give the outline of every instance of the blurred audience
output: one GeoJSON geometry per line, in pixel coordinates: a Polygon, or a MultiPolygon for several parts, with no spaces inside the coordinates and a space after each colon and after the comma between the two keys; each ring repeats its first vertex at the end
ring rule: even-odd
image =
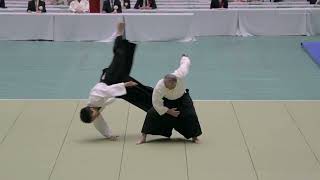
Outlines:
{"type": "Polygon", "coordinates": [[[122,8],[121,1],[119,0],[106,0],[103,2],[103,6],[102,11],[106,13],[122,13],[122,8]]]}
{"type": "Polygon", "coordinates": [[[70,3],[69,10],[75,13],[85,13],[89,12],[89,1],[87,0],[74,0],[70,3]]]}
{"type": "Polygon", "coordinates": [[[46,5],[44,1],[40,0],[32,0],[28,2],[28,5],[27,12],[31,12],[44,13],[46,12],[46,8],[45,4],[46,5]]]}
{"type": "Polygon", "coordinates": [[[0,8],[7,8],[5,5],[5,0],[0,0],[0,8]]]}
{"type": "Polygon", "coordinates": [[[154,0],[137,0],[137,1],[134,7],[136,9],[155,9],[157,8],[156,1],[154,0]]]}
{"type": "Polygon", "coordinates": [[[210,9],[215,8],[228,8],[228,0],[211,0],[210,9]]]}

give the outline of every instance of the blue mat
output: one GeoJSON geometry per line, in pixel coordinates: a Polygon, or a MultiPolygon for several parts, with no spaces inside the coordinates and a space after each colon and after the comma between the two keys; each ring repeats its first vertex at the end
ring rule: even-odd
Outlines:
{"type": "Polygon", "coordinates": [[[309,55],[314,61],[314,62],[320,66],[320,42],[305,42],[301,43],[301,45],[309,55]]]}

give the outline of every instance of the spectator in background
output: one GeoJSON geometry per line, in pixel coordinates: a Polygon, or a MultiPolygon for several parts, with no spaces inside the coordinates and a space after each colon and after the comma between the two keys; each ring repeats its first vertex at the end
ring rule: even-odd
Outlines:
{"type": "Polygon", "coordinates": [[[103,6],[102,11],[108,13],[122,13],[122,9],[121,2],[120,0],[106,0],[103,2],[103,6]]]}
{"type": "Polygon", "coordinates": [[[137,0],[137,1],[134,7],[136,9],[156,9],[157,7],[155,0],[137,0]]]}
{"type": "Polygon", "coordinates": [[[5,5],[5,0],[0,0],[0,8],[7,8],[5,5]]]}
{"type": "Polygon", "coordinates": [[[215,8],[228,8],[228,0],[211,0],[210,9],[215,8]]]}
{"type": "Polygon", "coordinates": [[[311,3],[309,4],[320,4],[320,1],[318,0],[307,0],[311,3]]]}
{"type": "Polygon", "coordinates": [[[71,2],[69,7],[69,11],[70,10],[75,13],[85,13],[89,12],[89,4],[88,0],[75,0],[71,2]]]}
{"type": "Polygon", "coordinates": [[[130,9],[131,8],[130,1],[131,0],[121,0],[123,9],[130,9]]]}
{"type": "Polygon", "coordinates": [[[41,0],[32,0],[28,2],[28,5],[27,12],[31,12],[44,13],[46,12],[45,2],[41,0]]]}

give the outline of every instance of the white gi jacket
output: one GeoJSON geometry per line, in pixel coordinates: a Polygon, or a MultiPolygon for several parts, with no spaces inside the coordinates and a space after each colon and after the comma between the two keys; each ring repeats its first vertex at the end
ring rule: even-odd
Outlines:
{"type": "MultiPolygon", "coordinates": [[[[126,90],[124,83],[120,83],[111,85],[109,86],[104,83],[98,83],[91,89],[88,102],[88,106],[93,107],[101,107],[100,112],[102,112],[106,106],[110,104],[115,101],[115,97],[124,95],[127,93],[126,90]]],[[[104,119],[102,115],[100,114],[93,122],[93,123],[95,127],[103,136],[107,137],[107,138],[111,136],[112,134],[111,130],[107,123],[104,119]]]]}
{"type": "Polygon", "coordinates": [[[153,106],[157,112],[161,115],[165,114],[168,110],[168,108],[164,106],[162,97],[163,98],[164,97],[170,100],[175,100],[183,96],[185,92],[185,84],[184,79],[187,74],[188,74],[191,63],[189,58],[185,56],[183,56],[180,61],[180,67],[173,72],[172,74],[176,76],[177,78],[177,83],[175,88],[171,90],[165,87],[164,81],[163,79],[159,80],[154,89],[152,97],[152,102],[153,106]]]}

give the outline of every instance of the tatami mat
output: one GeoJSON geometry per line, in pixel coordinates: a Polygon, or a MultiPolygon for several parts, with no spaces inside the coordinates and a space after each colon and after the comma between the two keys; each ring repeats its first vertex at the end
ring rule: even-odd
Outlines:
{"type": "Polygon", "coordinates": [[[80,121],[79,116],[79,112],[85,103],[81,103],[78,108],[76,115],[73,120],[65,142],[50,179],[55,180],[69,180],[92,179],[117,179],[118,177],[122,154],[124,134],[128,116],[128,109],[129,105],[123,101],[118,101],[104,110],[103,114],[105,119],[109,124],[115,134],[121,135],[119,141],[113,142],[102,137],[94,128],[92,124],[85,124],[80,121]]]}
{"type": "Polygon", "coordinates": [[[124,152],[122,165],[120,177],[121,180],[150,179],[155,180],[172,179],[179,180],[187,180],[187,173],[184,141],[178,139],[173,143],[169,141],[165,138],[156,139],[155,137],[147,138],[153,142],[141,145],[135,145],[144,120],[145,114],[143,111],[136,108],[132,106],[130,106],[128,127],[126,137],[126,142],[124,148],[124,152]]]}
{"type": "Polygon", "coordinates": [[[0,123],[0,180],[19,180],[23,179],[42,180],[72,180],[102,179],[113,180],[160,180],[164,179],[187,180],[209,179],[224,180],[320,180],[320,143],[320,101],[196,101],[195,106],[202,126],[203,134],[201,138],[202,144],[194,144],[183,139],[179,134],[175,133],[172,140],[155,136],[148,137],[149,143],[139,145],[135,144],[139,136],[145,115],[143,111],[125,102],[120,100],[106,108],[103,114],[115,134],[120,135],[119,140],[115,142],[104,139],[95,129],[92,124],[83,124],[79,119],[79,109],[85,105],[85,101],[73,100],[1,100],[0,105],[1,118],[0,123]]]}
{"type": "Polygon", "coordinates": [[[314,180],[320,179],[320,168],[319,164],[307,145],[303,137],[294,123],[283,104],[278,102],[233,102],[237,118],[239,119],[241,129],[243,130],[245,138],[247,142],[249,150],[252,156],[252,160],[260,180],[299,180],[303,179],[314,180]]]}
{"type": "Polygon", "coordinates": [[[47,101],[33,101],[27,103],[23,112],[19,117],[14,125],[8,133],[7,137],[1,145],[0,148],[0,179],[7,180],[17,180],[26,179],[39,180],[48,179],[62,144],[70,123],[74,115],[78,103],[67,101],[55,101],[51,102],[47,101]]]}
{"type": "Polygon", "coordinates": [[[195,103],[199,118],[201,122],[203,133],[202,139],[203,143],[202,145],[187,143],[187,154],[190,180],[198,180],[200,176],[202,179],[212,179],[227,180],[232,179],[255,180],[256,176],[241,132],[239,128],[237,120],[234,114],[233,108],[230,102],[209,102],[199,102],[195,103]]]}
{"type": "Polygon", "coordinates": [[[2,143],[6,137],[9,131],[14,125],[19,116],[22,112],[25,103],[20,101],[0,101],[0,112],[1,116],[0,125],[0,143],[2,143]]]}

